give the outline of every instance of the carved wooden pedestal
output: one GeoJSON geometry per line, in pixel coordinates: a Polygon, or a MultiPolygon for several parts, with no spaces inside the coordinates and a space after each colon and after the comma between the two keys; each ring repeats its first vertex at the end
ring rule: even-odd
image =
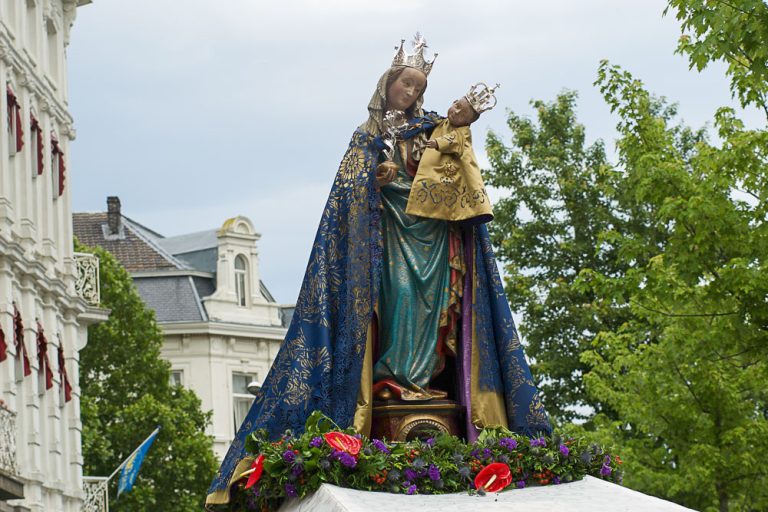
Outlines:
{"type": "Polygon", "coordinates": [[[451,400],[433,400],[422,402],[406,402],[399,400],[390,400],[386,401],[374,401],[371,438],[384,438],[395,441],[408,441],[418,438],[428,438],[436,431],[444,432],[461,437],[465,437],[464,426],[464,407],[451,400]]]}

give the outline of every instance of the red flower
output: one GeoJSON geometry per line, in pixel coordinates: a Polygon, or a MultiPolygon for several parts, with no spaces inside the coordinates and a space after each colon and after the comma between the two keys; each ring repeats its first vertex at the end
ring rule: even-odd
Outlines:
{"type": "Polygon", "coordinates": [[[326,442],[334,449],[345,452],[355,457],[358,455],[362,445],[360,439],[340,432],[330,432],[323,435],[326,442]]]}
{"type": "Polygon", "coordinates": [[[497,492],[502,490],[508,486],[512,481],[512,476],[510,468],[506,464],[497,462],[488,465],[477,474],[474,481],[476,489],[482,489],[488,492],[497,492]]]}
{"type": "Polygon", "coordinates": [[[245,486],[245,489],[248,489],[258,482],[261,476],[263,471],[264,461],[265,458],[263,454],[260,454],[252,464],[250,469],[248,471],[244,472],[242,476],[250,475],[245,486]]]}

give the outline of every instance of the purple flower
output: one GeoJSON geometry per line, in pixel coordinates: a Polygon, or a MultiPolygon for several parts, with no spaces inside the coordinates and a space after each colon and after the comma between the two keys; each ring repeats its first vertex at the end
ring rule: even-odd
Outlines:
{"type": "Polygon", "coordinates": [[[403,472],[404,476],[406,480],[411,481],[415,480],[417,477],[417,472],[410,468],[406,468],[403,472]]]}
{"type": "Polygon", "coordinates": [[[600,472],[601,475],[604,476],[608,476],[611,474],[612,470],[610,466],[606,465],[602,465],[600,472]]]}
{"type": "Polygon", "coordinates": [[[432,447],[434,444],[434,438],[428,438],[425,442],[426,445],[430,447],[432,447]]]}
{"type": "Polygon", "coordinates": [[[378,439],[374,439],[373,441],[372,439],[372,445],[379,451],[383,453],[388,454],[390,453],[390,451],[384,442],[378,439]]]}
{"type": "Polygon", "coordinates": [[[518,444],[516,440],[512,438],[507,437],[505,438],[501,438],[498,442],[499,446],[503,448],[505,448],[509,450],[513,450],[517,448],[518,444]]]}
{"type": "Polygon", "coordinates": [[[317,436],[312,439],[309,444],[310,447],[319,448],[323,443],[323,438],[319,436],[317,436]]]}
{"type": "Polygon", "coordinates": [[[568,457],[570,451],[568,447],[564,444],[560,444],[559,449],[560,453],[565,457],[568,457]]]}
{"type": "Polygon", "coordinates": [[[411,485],[407,488],[406,492],[408,495],[412,495],[416,493],[417,491],[418,490],[416,485],[411,485]]]}
{"type": "Polygon", "coordinates": [[[611,457],[610,455],[606,455],[604,459],[603,465],[610,465],[611,463],[611,457]]]}
{"type": "Polygon", "coordinates": [[[286,463],[291,464],[293,463],[295,459],[295,455],[293,451],[291,450],[286,450],[283,454],[283,458],[286,463]]]}
{"type": "Polygon", "coordinates": [[[556,485],[560,484],[561,483],[561,479],[557,476],[554,476],[552,480],[553,484],[556,485]]]}
{"type": "Polygon", "coordinates": [[[524,480],[521,480],[517,482],[516,486],[520,489],[525,488],[526,485],[524,480]]]}
{"type": "Polygon", "coordinates": [[[436,481],[441,479],[441,474],[439,468],[433,464],[430,464],[427,474],[432,481],[436,481]]]}
{"type": "Polygon", "coordinates": [[[491,458],[492,456],[492,452],[489,448],[485,448],[483,451],[483,457],[487,459],[491,458]]]}
{"type": "Polygon", "coordinates": [[[303,471],[303,467],[301,464],[297,464],[295,465],[294,465],[291,471],[292,475],[297,476],[299,476],[303,471]]]}
{"type": "Polygon", "coordinates": [[[345,452],[339,452],[338,459],[340,463],[344,466],[348,468],[353,468],[357,465],[357,460],[351,455],[345,452]]]}
{"type": "Polygon", "coordinates": [[[475,449],[470,452],[470,456],[474,458],[479,458],[479,450],[475,449]]]}
{"type": "Polygon", "coordinates": [[[531,439],[530,438],[529,443],[531,447],[547,447],[545,439],[542,436],[541,438],[535,439],[531,439]]]}
{"type": "Polygon", "coordinates": [[[286,483],[284,488],[285,490],[286,496],[292,498],[298,497],[298,494],[296,490],[295,486],[289,483],[286,483]]]}

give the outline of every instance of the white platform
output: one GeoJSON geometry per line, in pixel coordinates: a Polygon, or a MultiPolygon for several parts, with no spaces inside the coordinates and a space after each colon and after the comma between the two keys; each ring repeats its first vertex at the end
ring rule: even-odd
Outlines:
{"type": "Polygon", "coordinates": [[[310,511],[333,512],[389,512],[400,511],[426,512],[430,511],[449,512],[489,511],[550,512],[630,512],[648,512],[652,511],[669,512],[679,512],[692,510],[679,505],[591,477],[567,484],[509,490],[484,496],[470,496],[464,493],[429,496],[380,493],[352,490],[324,484],[312,495],[302,500],[290,500],[281,507],[279,512],[305,512],[310,511]]]}

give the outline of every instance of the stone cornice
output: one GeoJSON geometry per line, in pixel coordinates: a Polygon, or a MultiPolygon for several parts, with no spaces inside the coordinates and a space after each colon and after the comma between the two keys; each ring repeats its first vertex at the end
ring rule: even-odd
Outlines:
{"type": "Polygon", "coordinates": [[[60,136],[66,134],[70,140],[74,140],[75,134],[73,119],[64,102],[58,98],[54,87],[40,71],[39,66],[27,53],[16,49],[15,38],[0,21],[0,58],[19,75],[17,85],[26,88],[35,96],[40,111],[49,112],[62,126],[60,136]]]}
{"type": "Polygon", "coordinates": [[[271,326],[264,326],[244,324],[209,321],[210,322],[158,322],[165,335],[202,334],[239,337],[258,338],[281,341],[284,339],[287,329],[283,327],[271,326]]]}
{"type": "Polygon", "coordinates": [[[0,238],[0,272],[5,268],[20,279],[25,279],[32,283],[40,296],[48,294],[64,316],[78,317],[91,310],[82,298],[76,296],[69,288],[74,288],[74,275],[66,275],[59,277],[53,277],[46,273],[46,266],[36,258],[31,258],[19,243],[0,238]]]}

